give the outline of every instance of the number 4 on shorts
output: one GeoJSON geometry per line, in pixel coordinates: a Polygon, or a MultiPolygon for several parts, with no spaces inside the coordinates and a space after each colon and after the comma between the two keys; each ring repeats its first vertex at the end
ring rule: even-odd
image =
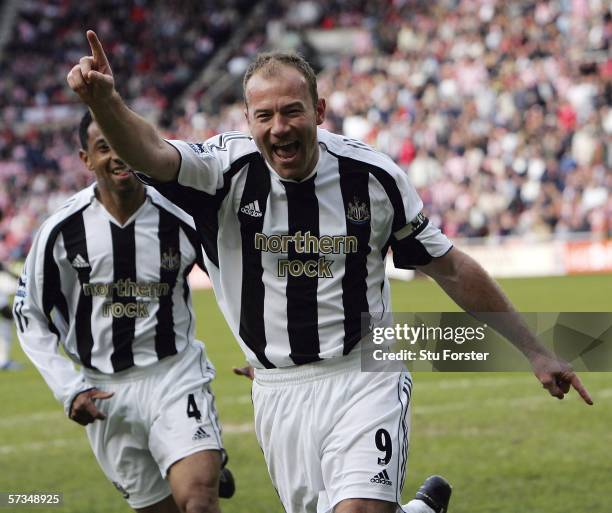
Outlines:
{"type": "Polygon", "coordinates": [[[194,394],[189,394],[187,402],[187,417],[195,417],[198,422],[202,421],[201,420],[201,413],[197,406],[194,396],[194,394]]]}

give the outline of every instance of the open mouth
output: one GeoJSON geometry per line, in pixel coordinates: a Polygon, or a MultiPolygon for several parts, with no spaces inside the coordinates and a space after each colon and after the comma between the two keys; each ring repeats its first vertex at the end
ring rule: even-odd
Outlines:
{"type": "Polygon", "coordinates": [[[121,178],[125,178],[131,175],[131,169],[123,167],[119,167],[121,168],[116,168],[111,170],[111,173],[113,176],[117,176],[121,178]]]}
{"type": "Polygon", "coordinates": [[[288,160],[294,158],[298,152],[300,145],[298,141],[288,142],[290,143],[278,144],[272,144],[273,153],[282,160],[288,160]]]}

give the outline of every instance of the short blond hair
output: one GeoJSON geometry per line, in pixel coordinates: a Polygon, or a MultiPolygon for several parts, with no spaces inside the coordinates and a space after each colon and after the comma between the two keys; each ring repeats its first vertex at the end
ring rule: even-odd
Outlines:
{"type": "Polygon", "coordinates": [[[243,80],[243,93],[245,105],[247,104],[246,95],[246,85],[253,75],[263,70],[273,77],[278,65],[284,65],[292,67],[299,71],[306,80],[309,92],[312,98],[315,108],[318,102],[318,95],[316,75],[309,63],[300,55],[296,53],[275,51],[276,52],[267,52],[258,54],[246,70],[243,80]]]}

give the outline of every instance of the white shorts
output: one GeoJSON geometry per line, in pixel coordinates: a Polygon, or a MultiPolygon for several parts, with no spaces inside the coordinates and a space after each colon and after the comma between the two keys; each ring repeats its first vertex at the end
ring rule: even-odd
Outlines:
{"type": "Polygon", "coordinates": [[[222,450],[221,430],[209,384],[215,374],[214,366],[206,359],[202,345],[190,345],[184,352],[166,358],[147,368],[126,370],[112,375],[105,375],[88,371],[86,375],[89,381],[101,390],[115,392],[114,396],[108,399],[96,401],[96,406],[108,417],[103,421],[97,420],[86,427],[91,447],[101,467],[108,478],[122,494],[132,508],[142,508],[159,502],[172,493],[166,478],[169,467],[177,461],[193,453],[204,450],[222,450]]]}
{"type": "Polygon", "coordinates": [[[256,370],[253,392],[256,433],[267,463],[271,478],[287,513],[329,513],[340,501],[351,498],[368,498],[399,503],[405,475],[410,425],[409,416],[412,382],[409,372],[361,372],[360,353],[356,351],[349,356],[286,369],[256,370]]]}

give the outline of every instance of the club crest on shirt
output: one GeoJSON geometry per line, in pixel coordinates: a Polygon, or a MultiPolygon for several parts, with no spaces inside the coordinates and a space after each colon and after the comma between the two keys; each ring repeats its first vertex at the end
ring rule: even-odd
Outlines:
{"type": "Polygon", "coordinates": [[[162,253],[161,258],[161,268],[168,271],[174,271],[178,269],[180,265],[180,254],[175,252],[174,248],[169,248],[169,250],[162,253]]]}
{"type": "Polygon", "coordinates": [[[346,218],[351,222],[355,224],[364,224],[370,220],[370,212],[366,202],[362,202],[355,196],[352,203],[349,201],[347,210],[346,214],[346,218]]]}

